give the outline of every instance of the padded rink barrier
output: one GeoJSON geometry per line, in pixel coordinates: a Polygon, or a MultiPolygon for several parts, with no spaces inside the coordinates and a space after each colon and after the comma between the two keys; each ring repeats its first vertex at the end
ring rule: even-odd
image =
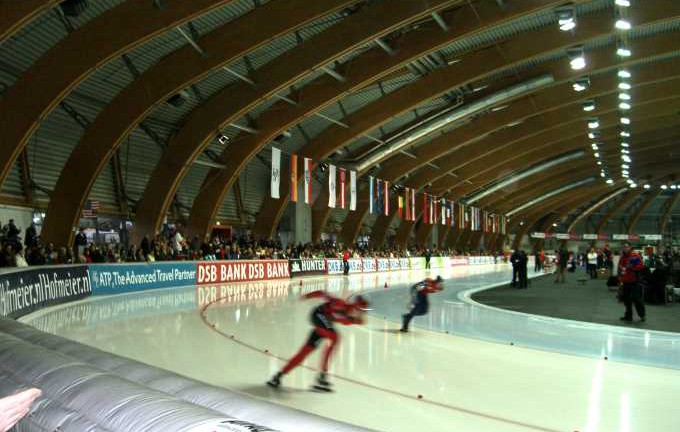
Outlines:
{"type": "Polygon", "coordinates": [[[4,396],[29,387],[39,387],[43,393],[32,406],[31,413],[16,426],[15,431],[136,431],[188,431],[205,432],[248,431],[274,432],[313,431],[358,432],[368,430],[260,400],[199,382],[173,373],[37,330],[29,326],[10,319],[0,319],[0,394],[4,396]]]}

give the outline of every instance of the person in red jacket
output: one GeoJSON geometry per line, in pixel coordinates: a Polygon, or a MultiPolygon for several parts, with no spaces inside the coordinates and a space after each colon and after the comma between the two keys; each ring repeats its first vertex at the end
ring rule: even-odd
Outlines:
{"type": "Polygon", "coordinates": [[[326,299],[324,303],[314,309],[311,315],[311,321],[314,327],[305,345],[290,359],[286,365],[267,382],[270,387],[279,388],[282,377],[288,373],[304,361],[307,356],[317,348],[322,339],[328,339],[329,343],[323,353],[320,373],[315,388],[322,390],[330,391],[330,383],[327,379],[327,374],[330,358],[340,338],[332,325],[335,321],[344,325],[363,324],[363,316],[368,307],[368,302],[359,294],[351,303],[339,298],[334,297],[322,291],[315,291],[303,296],[301,299],[320,298],[326,299]]]}
{"type": "Polygon", "coordinates": [[[622,285],[622,297],[625,307],[625,315],[619,319],[628,323],[633,321],[632,307],[633,303],[641,322],[644,322],[646,314],[643,298],[642,288],[640,284],[640,274],[645,268],[641,257],[638,253],[631,249],[630,244],[626,242],[623,244],[622,253],[619,261],[618,268],[619,281],[622,285]]]}
{"type": "Polygon", "coordinates": [[[348,275],[350,267],[349,266],[350,253],[349,249],[345,249],[344,253],[343,254],[343,273],[344,275],[348,275]]]}

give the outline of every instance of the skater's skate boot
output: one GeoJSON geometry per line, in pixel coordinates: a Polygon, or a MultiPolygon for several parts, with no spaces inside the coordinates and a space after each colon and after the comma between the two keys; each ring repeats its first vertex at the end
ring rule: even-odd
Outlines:
{"type": "Polygon", "coordinates": [[[407,328],[403,328],[403,326],[399,331],[403,333],[408,333],[408,329],[407,328]]]}
{"type": "Polygon", "coordinates": [[[317,384],[324,387],[330,387],[333,385],[327,380],[327,376],[326,373],[322,372],[319,376],[317,380],[317,384]]]}
{"type": "Polygon", "coordinates": [[[322,372],[317,379],[317,383],[313,386],[316,390],[328,392],[332,392],[333,391],[331,387],[332,384],[327,380],[326,374],[322,372]]]}
{"type": "Polygon", "coordinates": [[[281,378],[283,374],[279,372],[273,376],[267,383],[267,385],[273,388],[277,388],[280,386],[281,382],[281,378]]]}

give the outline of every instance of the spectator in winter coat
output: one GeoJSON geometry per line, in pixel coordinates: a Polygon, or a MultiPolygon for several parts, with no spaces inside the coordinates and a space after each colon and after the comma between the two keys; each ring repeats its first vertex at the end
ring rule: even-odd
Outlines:
{"type": "Polygon", "coordinates": [[[646,313],[640,281],[640,274],[645,268],[640,254],[631,249],[629,242],[623,244],[622,254],[619,261],[618,268],[619,279],[622,286],[622,296],[625,307],[625,311],[624,316],[619,319],[628,323],[633,321],[632,306],[634,303],[637,314],[643,323],[646,318],[646,313]]]}

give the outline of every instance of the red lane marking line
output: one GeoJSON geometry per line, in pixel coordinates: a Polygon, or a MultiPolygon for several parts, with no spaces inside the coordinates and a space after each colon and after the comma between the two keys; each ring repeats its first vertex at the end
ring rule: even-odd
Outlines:
{"type": "MultiPolygon", "coordinates": [[[[383,392],[439,407],[495,421],[511,424],[535,430],[546,432],[564,432],[559,430],[535,425],[494,415],[472,410],[427,399],[422,399],[412,395],[398,391],[370,384],[335,374],[329,374],[337,379],[360,386],[383,392]]],[[[211,301],[202,308],[200,312],[201,319],[207,327],[235,343],[249,349],[265,355],[285,362],[287,358],[279,356],[238,339],[233,334],[229,334],[216,328],[214,324],[209,321],[205,313],[209,307],[225,298],[225,296],[211,301]]],[[[309,366],[301,365],[299,367],[309,370],[318,372],[320,369],[309,366]]]]}

